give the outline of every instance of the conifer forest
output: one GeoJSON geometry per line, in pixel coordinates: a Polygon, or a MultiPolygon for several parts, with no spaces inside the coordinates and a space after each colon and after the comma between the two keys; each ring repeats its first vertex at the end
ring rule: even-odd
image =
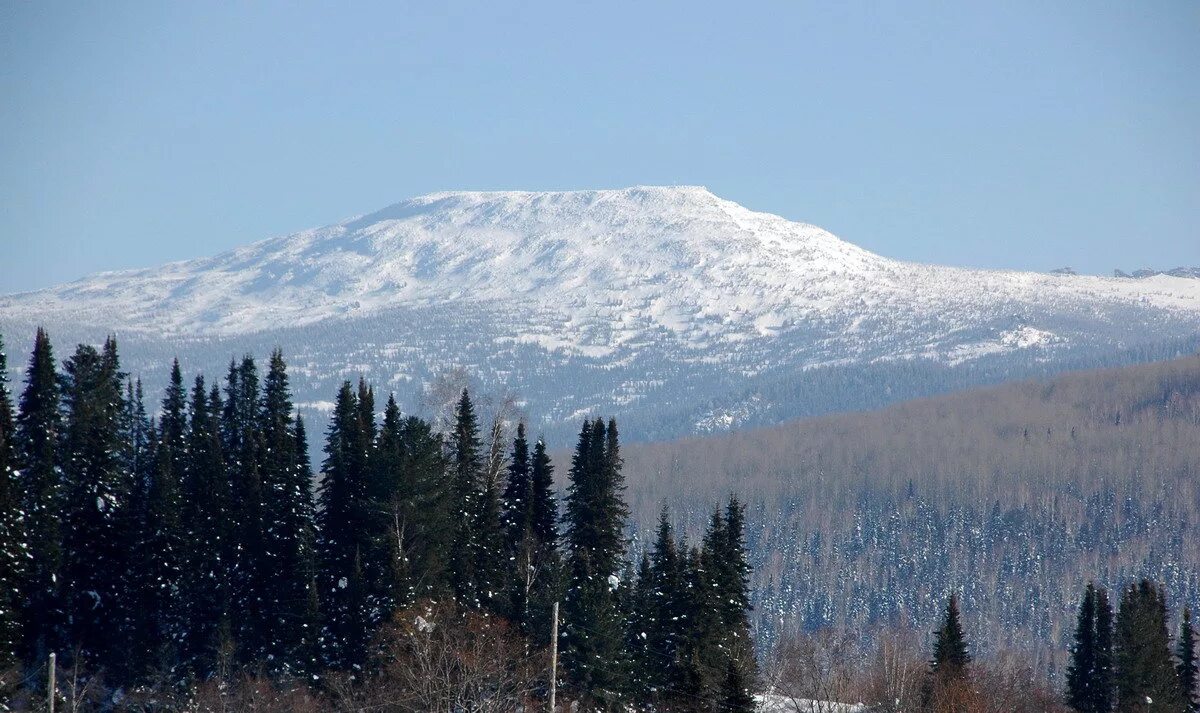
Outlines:
{"type": "MultiPolygon", "coordinates": [[[[1052,646],[1021,646],[1019,635],[1001,640],[962,604],[987,599],[954,578],[920,593],[933,616],[906,617],[903,601],[920,611],[909,579],[880,584],[895,610],[842,619],[810,609],[782,617],[778,587],[801,586],[805,575],[782,576],[759,554],[770,524],[747,509],[744,495],[712,492],[707,506],[676,515],[644,474],[627,485],[628,464],[653,473],[651,446],[623,454],[617,419],[584,418],[572,451],[559,454],[508,412],[483,413],[463,388],[438,422],[414,416],[362,379],[341,384],[325,424],[308,424],[294,406],[285,356],[276,349],[261,366],[251,354],[232,361],[221,379],[184,374],[176,359],[164,394],[146,395],[138,378],[122,370],[116,339],[78,347],[60,362],[45,330],[38,330],[21,384],[0,380],[0,629],[4,706],[10,710],[46,710],[52,697],[61,710],[166,711],[262,710],[545,711],[551,698],[584,711],[910,711],[1073,710],[1085,713],[1197,710],[1196,632],[1187,598],[1194,595],[1195,567],[1165,582],[1133,579],[1111,590],[1095,581],[1114,572],[1104,567],[1064,587],[1074,618],[1050,623],[1068,637],[1058,670],[1052,646]]],[[[795,599],[810,607],[837,600],[815,544],[810,557],[796,557],[823,588],[795,599]]],[[[877,484],[877,497],[912,498],[915,480],[895,472],[893,485],[877,484]]],[[[1167,399],[1195,419],[1195,397],[1175,389],[1167,399]]],[[[759,511],[767,504],[761,483],[743,479],[759,511]]],[[[758,473],[778,453],[760,442],[758,473]]],[[[1167,372],[1195,376],[1193,357],[1167,372]]],[[[1176,546],[1189,553],[1186,512],[1176,546]]],[[[691,482],[693,500],[709,491],[691,482]]],[[[860,435],[884,428],[859,423],[860,435]]],[[[1071,438],[1093,436],[1079,424],[1071,438]]],[[[843,452],[824,443],[826,458],[843,452]]]]}

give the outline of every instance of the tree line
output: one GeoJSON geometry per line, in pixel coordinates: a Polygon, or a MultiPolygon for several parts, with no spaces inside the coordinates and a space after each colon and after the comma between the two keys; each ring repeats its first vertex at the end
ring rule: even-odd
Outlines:
{"type": "Polygon", "coordinates": [[[231,362],[221,384],[200,375],[187,385],[177,359],[157,409],[149,408],[139,380],[122,371],[115,339],[79,346],[60,368],[46,332],[39,328],[16,407],[0,342],[0,660],[6,697],[30,707],[44,692],[47,654],[79,673],[71,685],[88,690],[98,708],[196,709],[206,690],[221,699],[233,679],[268,688],[292,700],[350,701],[393,710],[512,709],[545,697],[550,683],[544,666],[555,602],[561,602],[560,646],[563,693],[597,711],[644,703],[665,710],[751,711],[756,667],[749,623],[749,568],[745,554],[743,505],[735,498],[713,512],[699,542],[676,539],[664,508],[655,544],[635,565],[631,560],[620,440],[616,420],[586,419],[579,433],[560,506],[553,464],[542,439],[530,440],[524,423],[484,427],[465,388],[446,429],[402,411],[393,396],[378,410],[374,388],[364,380],[342,383],[332,408],[318,472],[310,465],[308,427],[295,410],[284,355],[274,350],[263,374],[252,355],[231,362]],[[482,647],[503,657],[467,654],[482,647]]]}

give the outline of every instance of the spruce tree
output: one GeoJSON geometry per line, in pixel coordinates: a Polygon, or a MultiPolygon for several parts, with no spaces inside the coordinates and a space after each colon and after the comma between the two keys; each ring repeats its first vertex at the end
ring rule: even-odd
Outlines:
{"type": "Polygon", "coordinates": [[[652,692],[681,688],[684,684],[685,647],[690,630],[689,611],[690,602],[683,562],[677,549],[669,518],[669,512],[665,504],[661,511],[655,540],[649,559],[648,607],[644,643],[647,655],[655,663],[646,673],[648,685],[652,692]]]}
{"type": "Polygon", "coordinates": [[[1117,710],[1121,713],[1131,713],[1145,709],[1147,699],[1153,700],[1154,709],[1171,713],[1180,713],[1185,707],[1182,690],[1171,656],[1164,594],[1156,584],[1144,579],[1126,589],[1122,597],[1116,623],[1114,647],[1117,674],[1116,678],[1117,710]]]}
{"type": "Polygon", "coordinates": [[[80,345],[64,368],[63,393],[66,410],[63,451],[64,495],[63,522],[63,590],[66,594],[70,642],[87,659],[112,660],[122,629],[122,595],[128,556],[136,547],[123,536],[122,520],[133,485],[128,473],[122,469],[119,454],[126,450],[119,440],[119,422],[123,407],[122,381],[115,340],[108,338],[101,353],[89,345],[80,345]]]}
{"type": "Polygon", "coordinates": [[[276,672],[302,672],[312,663],[308,660],[315,642],[315,611],[310,610],[314,570],[313,502],[311,476],[307,453],[301,452],[286,366],[281,351],[277,348],[271,356],[262,391],[258,430],[262,434],[261,477],[265,494],[263,511],[265,548],[261,564],[272,576],[264,580],[266,588],[262,595],[266,628],[264,656],[276,672]]]}
{"type": "Polygon", "coordinates": [[[553,486],[553,465],[547,453],[544,441],[540,439],[534,445],[530,466],[530,495],[529,530],[527,550],[530,554],[527,564],[531,569],[530,589],[526,598],[525,628],[538,646],[549,645],[549,627],[553,603],[561,599],[564,575],[562,562],[558,548],[558,508],[553,486]]]}
{"type": "Polygon", "coordinates": [[[748,675],[737,658],[732,657],[728,660],[726,672],[717,709],[721,713],[754,713],[758,708],[750,687],[752,677],[748,675]]]}
{"type": "Polygon", "coordinates": [[[62,483],[59,470],[61,463],[59,446],[63,431],[60,409],[60,386],[51,344],[46,332],[39,327],[26,375],[26,386],[21,395],[16,422],[16,455],[24,487],[22,502],[28,545],[27,569],[22,594],[22,648],[26,661],[42,661],[50,650],[61,648],[65,642],[65,615],[62,597],[62,533],[61,529],[62,483]]]}
{"type": "Polygon", "coordinates": [[[1184,608],[1177,645],[1176,655],[1177,661],[1177,671],[1187,713],[1197,713],[1200,709],[1200,693],[1197,689],[1200,677],[1197,662],[1196,632],[1191,623],[1191,609],[1184,608]]]}
{"type": "Polygon", "coordinates": [[[464,388],[457,407],[454,427],[448,441],[450,476],[454,511],[452,515],[454,530],[449,556],[449,571],[454,592],[461,602],[471,604],[478,603],[477,576],[475,570],[477,560],[476,551],[478,545],[475,530],[480,498],[481,448],[476,417],[468,392],[464,388]]]}
{"type": "Polygon", "coordinates": [[[564,628],[564,665],[589,702],[610,707],[618,705],[626,685],[626,664],[621,612],[618,607],[617,594],[625,551],[624,528],[627,511],[624,501],[616,425],[612,422],[607,429],[601,419],[585,422],[572,460],[566,510],[567,571],[569,580],[566,594],[564,628]]]}
{"type": "Polygon", "coordinates": [[[1079,610],[1071,653],[1071,659],[1066,676],[1067,691],[1066,700],[1070,706],[1081,713],[1092,713],[1092,703],[1094,699],[1092,688],[1096,673],[1096,593],[1093,583],[1088,583],[1079,610]]]}
{"type": "Polygon", "coordinates": [[[229,633],[230,586],[234,533],[231,512],[231,495],[222,453],[219,417],[222,407],[216,386],[209,394],[203,376],[197,376],[191,391],[188,426],[186,467],[182,487],[183,496],[182,527],[185,535],[184,608],[186,613],[181,655],[188,669],[201,678],[212,674],[225,636],[229,633]]]}
{"type": "Polygon", "coordinates": [[[371,533],[367,494],[368,490],[363,416],[358,397],[347,380],[339,391],[327,435],[323,468],[324,478],[319,491],[318,544],[320,606],[323,619],[321,642],[321,650],[325,663],[334,668],[351,668],[365,660],[367,641],[370,633],[371,615],[367,608],[369,600],[368,583],[363,570],[363,559],[370,553],[371,533]]]}
{"type": "Polygon", "coordinates": [[[959,678],[965,675],[967,666],[971,661],[964,633],[961,625],[957,594],[951,594],[942,623],[936,632],[931,669],[935,674],[952,678],[959,678]]]}
{"type": "Polygon", "coordinates": [[[231,619],[239,661],[248,664],[260,661],[267,655],[272,627],[266,596],[270,580],[277,575],[271,568],[266,507],[267,494],[262,477],[263,437],[259,421],[260,391],[256,365],[252,356],[246,354],[239,365],[232,364],[226,386],[227,393],[222,421],[224,452],[232,493],[235,544],[231,575],[231,619]]]}
{"type": "Polygon", "coordinates": [[[17,664],[20,639],[20,595],[28,546],[24,528],[25,524],[19,495],[18,470],[16,462],[13,406],[8,385],[7,361],[2,336],[0,336],[0,672],[17,664]]]}
{"type": "Polygon", "coordinates": [[[1091,710],[1100,713],[1108,713],[1112,710],[1115,693],[1114,686],[1115,668],[1113,647],[1114,629],[1114,612],[1105,588],[1097,588],[1095,598],[1095,641],[1094,674],[1091,687],[1091,710]]]}

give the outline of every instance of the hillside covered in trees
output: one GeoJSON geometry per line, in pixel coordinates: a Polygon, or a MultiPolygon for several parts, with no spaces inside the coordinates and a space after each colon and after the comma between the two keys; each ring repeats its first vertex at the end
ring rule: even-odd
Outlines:
{"type": "Polygon", "coordinates": [[[1046,380],[1013,383],[900,404],[874,412],[841,414],[726,435],[626,447],[625,456],[635,522],[643,522],[666,501],[693,529],[703,523],[705,503],[735,489],[748,505],[747,535],[754,567],[755,619],[763,646],[788,629],[814,630],[832,625],[869,642],[880,627],[897,623],[926,629],[936,617],[941,593],[960,590],[969,624],[982,632],[981,653],[1014,647],[1043,654],[1043,669],[1062,669],[1077,588],[1089,578],[1116,590],[1144,575],[1165,584],[1175,606],[1200,604],[1200,384],[1200,355],[1156,363],[1074,373],[1046,380]]]}

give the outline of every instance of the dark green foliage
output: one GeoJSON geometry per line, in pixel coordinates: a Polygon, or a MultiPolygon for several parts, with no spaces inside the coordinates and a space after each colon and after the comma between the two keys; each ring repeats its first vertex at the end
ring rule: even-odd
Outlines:
{"type": "Polygon", "coordinates": [[[1095,606],[1095,649],[1093,681],[1091,688],[1091,710],[1106,713],[1112,710],[1115,694],[1115,664],[1113,647],[1114,635],[1114,612],[1106,590],[1099,587],[1096,591],[1095,606]]]}
{"type": "Polygon", "coordinates": [[[311,669],[316,645],[317,612],[312,608],[315,567],[314,505],[312,491],[312,476],[306,444],[299,443],[305,437],[302,424],[295,418],[286,367],[281,351],[277,349],[272,353],[263,386],[258,428],[262,441],[260,474],[264,491],[264,550],[260,565],[271,575],[265,581],[266,591],[262,594],[266,632],[263,655],[276,670],[296,673],[311,669]]]}
{"type": "Polygon", "coordinates": [[[564,664],[588,698],[599,704],[615,706],[626,686],[627,662],[620,612],[617,605],[617,583],[625,553],[624,529],[627,511],[623,498],[623,482],[615,421],[606,428],[602,420],[584,422],[571,466],[566,509],[567,574],[568,578],[565,606],[565,632],[564,664]]]}
{"type": "Polygon", "coordinates": [[[184,602],[186,613],[181,656],[188,669],[200,676],[210,675],[222,643],[222,634],[230,630],[230,567],[236,556],[230,487],[226,474],[221,445],[219,418],[222,406],[216,386],[207,394],[203,377],[197,376],[191,394],[187,440],[187,463],[182,487],[183,495],[182,519],[185,536],[184,602]]]}
{"type": "Polygon", "coordinates": [[[754,713],[758,708],[751,691],[753,681],[736,658],[730,658],[727,663],[727,671],[721,688],[719,705],[716,709],[722,713],[754,713]]]}
{"type": "Polygon", "coordinates": [[[1071,659],[1066,676],[1067,693],[1066,698],[1067,704],[1081,713],[1091,713],[1093,697],[1092,687],[1096,672],[1096,593],[1093,583],[1088,583],[1080,606],[1071,653],[1071,659]]]}
{"type": "Polygon", "coordinates": [[[941,626],[935,632],[935,637],[931,670],[935,675],[952,678],[965,677],[967,667],[971,660],[968,650],[964,632],[961,625],[957,594],[951,594],[941,626]]]}
{"type": "Polygon", "coordinates": [[[1200,678],[1197,662],[1197,654],[1196,631],[1192,626],[1190,609],[1185,608],[1182,615],[1176,653],[1178,674],[1181,688],[1186,706],[1187,713],[1195,713],[1200,710],[1200,693],[1197,689],[1200,678]]]}
{"type": "Polygon", "coordinates": [[[16,426],[16,452],[24,486],[22,502],[29,545],[26,576],[22,593],[22,641],[26,660],[41,661],[51,649],[60,648],[65,642],[65,617],[62,584],[62,534],[61,530],[62,484],[58,469],[61,464],[62,419],[60,412],[60,386],[50,341],[45,331],[39,328],[26,374],[26,385],[19,402],[16,426]]]}
{"type": "Polygon", "coordinates": [[[1145,711],[1147,697],[1153,701],[1153,710],[1168,713],[1182,713],[1185,706],[1179,680],[1171,656],[1168,631],[1165,598],[1161,588],[1148,580],[1143,580],[1126,588],[1122,596],[1115,628],[1115,647],[1117,712],[1126,713],[1145,711]]]}
{"type": "Polygon", "coordinates": [[[6,670],[17,662],[20,639],[20,590],[25,569],[28,544],[24,528],[25,524],[19,494],[18,469],[16,457],[13,407],[8,383],[7,360],[2,337],[0,337],[0,671],[6,670]]]}
{"type": "MultiPolygon", "coordinates": [[[[321,651],[326,664],[338,669],[360,664],[365,657],[372,615],[368,608],[370,597],[362,563],[371,551],[371,515],[368,505],[367,454],[368,448],[368,427],[362,420],[366,414],[348,380],[339,391],[328,432],[325,449],[324,478],[319,493],[318,581],[320,606],[324,622],[321,639],[321,651]]],[[[360,388],[360,394],[370,395],[365,389],[360,388]]]]}
{"type": "Polygon", "coordinates": [[[101,353],[89,345],[80,345],[64,367],[63,394],[66,411],[63,448],[63,585],[70,643],[86,658],[109,658],[124,628],[121,596],[127,556],[134,548],[120,525],[134,486],[118,458],[123,449],[119,440],[121,412],[123,408],[122,381],[115,341],[109,337],[101,353]]]}
{"type": "Polygon", "coordinates": [[[448,443],[452,506],[453,535],[449,553],[449,571],[454,593],[462,603],[478,602],[477,579],[475,570],[477,545],[476,530],[481,473],[481,445],[476,417],[468,392],[464,388],[457,407],[454,428],[449,437],[448,443]]]}

